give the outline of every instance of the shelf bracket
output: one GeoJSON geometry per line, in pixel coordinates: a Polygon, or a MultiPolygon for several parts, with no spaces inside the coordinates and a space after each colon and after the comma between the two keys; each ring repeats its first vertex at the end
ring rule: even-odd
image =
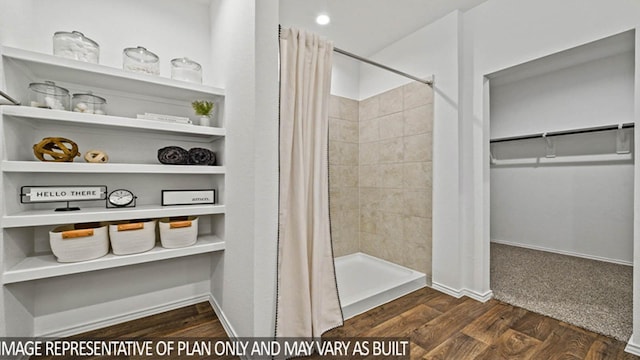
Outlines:
{"type": "Polygon", "coordinates": [[[623,129],[623,124],[619,124],[617,131],[616,142],[616,154],[626,154],[630,153],[630,146],[631,140],[630,142],[631,137],[626,129],[623,129]]]}
{"type": "Polygon", "coordinates": [[[555,143],[551,138],[547,137],[547,133],[546,132],[542,134],[543,139],[545,140],[546,150],[546,158],[555,158],[556,156],[556,150],[555,143]]]}

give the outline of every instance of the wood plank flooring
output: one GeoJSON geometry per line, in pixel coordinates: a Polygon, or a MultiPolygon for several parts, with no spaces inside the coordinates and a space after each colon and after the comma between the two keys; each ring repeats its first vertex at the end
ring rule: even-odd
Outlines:
{"type": "Polygon", "coordinates": [[[324,337],[409,337],[411,341],[411,359],[493,360],[498,359],[532,359],[536,360],[559,359],[613,359],[640,359],[624,351],[625,343],[574,326],[560,321],[494,300],[483,303],[465,297],[457,299],[429,288],[425,288],[415,292],[346,321],[344,326],[327,332],[324,337]]]}
{"type": "MultiPolygon", "coordinates": [[[[407,337],[411,339],[411,359],[491,360],[498,359],[589,359],[640,359],[624,351],[625,343],[581,329],[572,325],[494,300],[483,303],[465,297],[457,299],[428,288],[424,288],[346,321],[343,327],[332,330],[325,334],[324,338],[365,337],[407,337]]],[[[182,338],[203,337],[227,338],[224,328],[207,302],[78,335],[71,338],[125,339],[178,337],[182,338]]]]}

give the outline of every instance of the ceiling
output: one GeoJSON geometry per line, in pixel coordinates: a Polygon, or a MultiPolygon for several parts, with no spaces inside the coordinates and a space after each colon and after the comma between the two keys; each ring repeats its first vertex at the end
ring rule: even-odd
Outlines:
{"type": "Polygon", "coordinates": [[[314,32],[324,36],[333,41],[335,46],[347,51],[364,56],[368,56],[457,9],[465,11],[487,0],[280,0],[280,23],[286,27],[294,26],[314,32]],[[331,21],[329,25],[322,26],[315,23],[315,17],[321,13],[325,13],[331,16],[331,21]]]}

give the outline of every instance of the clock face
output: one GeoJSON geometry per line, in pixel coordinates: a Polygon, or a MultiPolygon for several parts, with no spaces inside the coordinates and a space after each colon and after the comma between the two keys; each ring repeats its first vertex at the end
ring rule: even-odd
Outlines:
{"type": "Polygon", "coordinates": [[[134,195],[131,191],[124,189],[118,189],[110,193],[108,199],[109,203],[115,206],[122,207],[126,206],[132,203],[134,199],[134,195]]]}

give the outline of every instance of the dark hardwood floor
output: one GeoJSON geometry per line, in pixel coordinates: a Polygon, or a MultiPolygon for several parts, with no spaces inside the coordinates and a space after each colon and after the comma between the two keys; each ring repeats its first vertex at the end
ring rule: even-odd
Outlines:
{"type": "Polygon", "coordinates": [[[178,337],[204,337],[227,338],[227,335],[215,313],[207,301],[197,304],[123,323],[70,337],[72,339],[94,338],[107,340],[116,339],[132,339],[155,338],[178,337]]]}
{"type": "Polygon", "coordinates": [[[624,352],[625,343],[519,308],[494,300],[483,303],[465,297],[457,299],[429,288],[425,288],[348,320],[343,327],[332,330],[324,335],[328,337],[409,337],[411,341],[411,359],[467,359],[471,360],[506,359],[590,359],[636,359],[640,358],[624,352]]]}
{"type": "MultiPolygon", "coordinates": [[[[450,359],[455,360],[478,359],[570,359],[640,359],[624,351],[625,343],[519,308],[494,300],[483,303],[465,297],[457,299],[427,287],[346,321],[343,327],[329,331],[324,337],[336,338],[351,337],[407,337],[411,339],[411,359],[450,359]]],[[[201,337],[227,338],[223,328],[208,302],[195,305],[86,333],[71,337],[75,339],[88,338],[117,339],[178,337],[182,338],[201,337]]]]}

